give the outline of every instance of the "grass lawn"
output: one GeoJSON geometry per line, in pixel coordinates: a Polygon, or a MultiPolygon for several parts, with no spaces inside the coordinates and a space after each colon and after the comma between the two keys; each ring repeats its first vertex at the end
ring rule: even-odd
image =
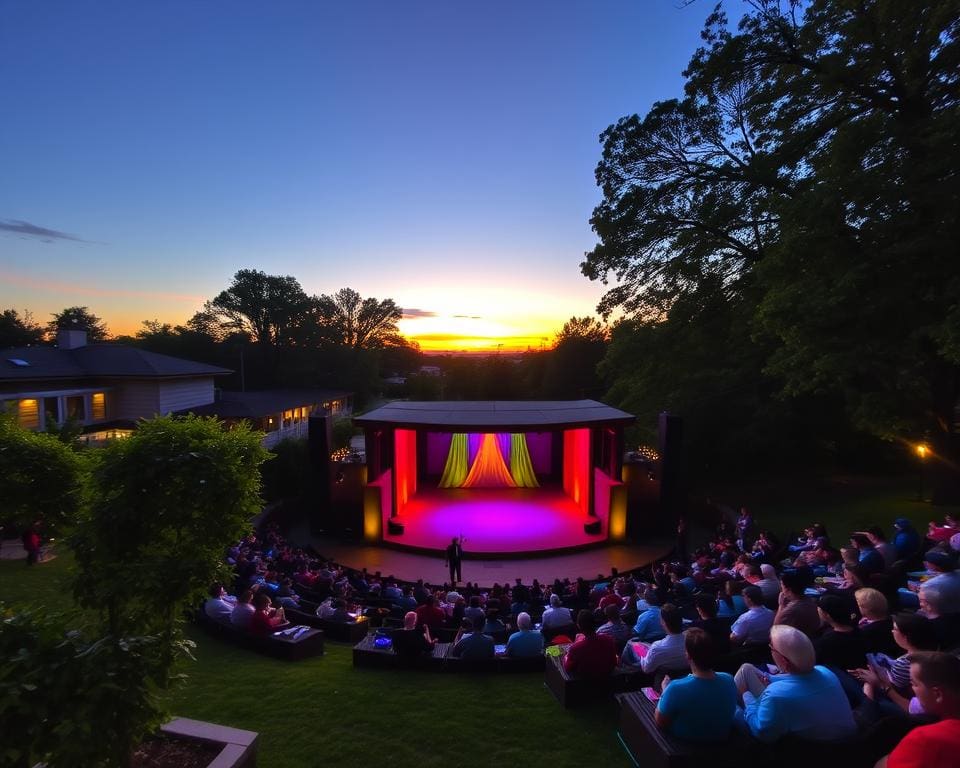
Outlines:
{"type": "MultiPolygon", "coordinates": [[[[190,680],[171,697],[170,710],[176,714],[257,731],[262,735],[258,764],[266,768],[387,765],[428,767],[481,766],[521,764],[581,766],[584,754],[607,768],[631,766],[616,737],[616,712],[613,704],[577,714],[562,710],[543,685],[542,674],[465,676],[407,671],[353,670],[350,646],[328,642],[324,657],[291,663],[265,658],[221,643],[190,627],[187,634],[197,642],[197,662],[183,665],[190,680]]],[[[56,610],[70,609],[69,593],[64,586],[72,560],[61,554],[56,560],[28,569],[22,561],[0,561],[0,601],[56,610]]]]}

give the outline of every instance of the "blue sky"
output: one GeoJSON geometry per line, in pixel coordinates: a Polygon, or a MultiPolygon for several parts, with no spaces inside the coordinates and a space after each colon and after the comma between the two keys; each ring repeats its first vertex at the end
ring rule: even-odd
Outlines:
{"type": "Polygon", "coordinates": [[[447,335],[477,338],[476,345],[552,334],[569,315],[591,313],[603,289],[579,275],[578,263],[595,242],[587,221],[599,197],[592,174],[601,153],[597,135],[620,116],[647,110],[655,100],[681,95],[683,70],[713,0],[681,7],[679,0],[543,2],[191,2],[39,2],[0,0],[0,169],[0,308],[30,309],[40,322],[65,305],[86,304],[117,332],[132,331],[143,319],[183,322],[245,266],[297,277],[309,293],[332,292],[344,286],[438,316],[405,321],[404,330],[425,339],[447,335]],[[483,318],[466,322],[455,313],[483,318]]]}

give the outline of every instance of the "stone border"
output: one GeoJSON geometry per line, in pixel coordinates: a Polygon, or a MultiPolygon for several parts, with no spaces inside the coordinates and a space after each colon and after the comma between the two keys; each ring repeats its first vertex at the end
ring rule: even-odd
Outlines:
{"type": "Polygon", "coordinates": [[[175,718],[160,728],[165,735],[214,743],[223,745],[223,748],[207,768],[255,768],[259,733],[186,718],[175,718]]]}

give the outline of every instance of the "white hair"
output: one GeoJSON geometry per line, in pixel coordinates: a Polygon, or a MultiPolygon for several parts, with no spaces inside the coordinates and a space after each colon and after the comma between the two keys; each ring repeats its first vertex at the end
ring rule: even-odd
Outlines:
{"type": "Polygon", "coordinates": [[[525,612],[522,612],[517,615],[517,625],[519,629],[525,631],[530,629],[532,622],[529,613],[525,612]]]}
{"type": "Polygon", "coordinates": [[[792,626],[780,624],[772,627],[770,633],[770,645],[789,661],[798,673],[810,672],[814,668],[816,661],[816,654],[812,643],[808,636],[798,629],[792,626]]]}

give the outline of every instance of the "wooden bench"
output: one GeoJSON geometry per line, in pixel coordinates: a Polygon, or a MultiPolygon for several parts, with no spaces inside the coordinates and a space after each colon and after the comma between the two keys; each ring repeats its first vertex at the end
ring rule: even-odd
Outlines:
{"type": "Polygon", "coordinates": [[[553,694],[564,708],[574,708],[609,698],[614,692],[636,690],[645,685],[650,685],[653,679],[649,676],[632,670],[616,669],[611,675],[602,679],[588,679],[573,677],[563,669],[562,656],[547,656],[544,665],[544,684],[553,694]]]}
{"type": "Polygon", "coordinates": [[[246,631],[225,623],[218,622],[208,618],[200,611],[197,615],[197,623],[209,634],[225,642],[288,661],[296,661],[324,654],[324,634],[322,630],[309,627],[295,638],[274,634],[263,636],[255,636],[246,631]]]}
{"type": "Polygon", "coordinates": [[[357,617],[356,621],[346,622],[332,621],[318,617],[315,613],[307,611],[289,608],[285,608],[284,612],[287,619],[293,624],[300,624],[323,630],[326,639],[344,643],[356,644],[368,635],[370,620],[364,616],[357,617]]]}
{"type": "Polygon", "coordinates": [[[664,732],[656,725],[655,716],[656,705],[641,691],[620,693],[614,697],[620,708],[618,736],[634,763],[649,768],[702,768],[705,764],[715,768],[731,768],[754,764],[756,753],[762,749],[754,740],[737,732],[732,733],[731,738],[718,749],[718,744],[696,744],[678,739],[664,732]]]}
{"type": "Polygon", "coordinates": [[[375,646],[375,635],[367,635],[353,647],[353,667],[382,668],[392,668],[409,667],[425,669],[441,670],[451,647],[450,643],[436,643],[430,655],[425,654],[412,660],[399,657],[390,647],[382,648],[375,646]]]}

